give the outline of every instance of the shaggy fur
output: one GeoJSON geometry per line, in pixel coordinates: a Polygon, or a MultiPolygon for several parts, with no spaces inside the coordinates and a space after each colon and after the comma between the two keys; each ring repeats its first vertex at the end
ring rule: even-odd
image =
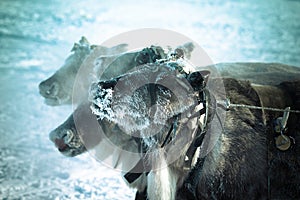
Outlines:
{"type": "MultiPolygon", "coordinates": [[[[234,108],[226,112],[226,118],[224,127],[224,131],[221,135],[218,142],[212,151],[208,154],[203,167],[202,176],[197,187],[197,199],[263,199],[267,197],[267,142],[265,132],[265,127],[263,124],[262,112],[258,110],[250,110],[246,108],[234,108]]],[[[259,105],[259,98],[248,82],[239,82],[233,79],[225,79],[224,83],[228,98],[234,103],[250,105],[259,105]]]]}
{"type": "MultiPolygon", "coordinates": [[[[170,166],[157,171],[151,171],[146,178],[145,174],[140,177],[133,185],[141,191],[136,194],[136,199],[156,199],[255,199],[296,199],[300,197],[299,191],[300,183],[300,179],[297,175],[300,169],[300,149],[297,141],[300,141],[299,134],[299,116],[292,114],[288,123],[289,130],[287,134],[295,139],[296,143],[288,150],[284,152],[277,149],[275,145],[272,124],[273,120],[281,114],[268,111],[254,110],[246,108],[233,108],[226,112],[226,121],[224,126],[224,130],[214,148],[207,156],[204,163],[196,189],[196,196],[192,197],[187,194],[184,188],[184,184],[189,176],[189,172],[183,170],[183,163],[181,158],[170,166]],[[146,195],[143,191],[148,191],[146,195]]],[[[258,96],[271,89],[274,91],[273,95],[283,94],[287,95],[274,104],[281,104],[282,108],[286,106],[292,106],[292,110],[298,108],[299,106],[296,96],[299,92],[298,88],[299,82],[283,83],[279,86],[269,88],[265,87],[252,86],[249,82],[242,81],[238,81],[234,79],[224,79],[224,81],[227,97],[234,103],[250,105],[268,105],[268,97],[258,96]]],[[[164,165],[164,157],[160,157],[158,164],[164,165]]],[[[183,147],[182,156],[188,149],[183,147]]],[[[61,128],[67,128],[65,123],[61,128]]],[[[111,135],[119,135],[119,132],[111,135]]],[[[108,125],[108,130],[111,130],[108,125]]]]}
{"type": "MultiPolygon", "coordinates": [[[[274,141],[273,120],[283,113],[266,112],[267,118],[266,124],[263,124],[263,114],[261,110],[250,110],[246,108],[234,108],[227,111],[226,121],[224,126],[224,130],[217,144],[213,150],[207,157],[204,164],[194,199],[296,199],[300,198],[299,190],[300,184],[300,178],[297,174],[300,169],[300,163],[299,144],[295,144],[288,150],[284,152],[277,149],[274,141]]],[[[224,83],[228,98],[234,103],[250,105],[261,105],[261,100],[257,93],[249,83],[225,78],[224,83]]],[[[287,134],[293,137],[298,142],[300,138],[299,131],[299,116],[293,115],[289,121],[289,130],[287,134]]],[[[292,106],[294,109],[298,107],[295,102],[299,101],[294,99],[294,103],[291,103],[289,94],[286,96],[281,96],[281,102],[285,106],[292,106]]],[[[185,189],[180,189],[178,193],[178,199],[193,199],[186,196],[185,189]]],[[[293,95],[296,91],[290,84],[284,83],[278,88],[293,91],[293,95]],[[287,88],[282,87],[288,85],[287,88]]],[[[272,90],[275,97],[284,91],[272,90]]],[[[266,86],[265,90],[270,90],[266,86]]],[[[265,89],[260,88],[260,92],[265,89]]]]}
{"type": "MultiPolygon", "coordinates": [[[[268,145],[269,149],[268,153],[269,171],[269,185],[270,199],[300,199],[300,178],[299,174],[300,168],[300,144],[299,146],[300,138],[300,114],[295,114],[291,113],[288,122],[286,135],[292,138],[292,144],[290,148],[286,151],[281,151],[277,149],[275,144],[274,137],[275,134],[277,136],[272,129],[269,129],[269,141],[268,145]]],[[[285,97],[290,97],[286,100],[287,106],[291,106],[291,109],[300,110],[300,81],[292,81],[290,82],[283,82],[278,86],[287,93],[285,97]]],[[[271,122],[278,117],[278,113],[269,113],[269,123],[273,123],[271,122]]]]}
{"type": "MultiPolygon", "coordinates": [[[[245,198],[250,199],[289,198],[298,196],[297,189],[293,193],[290,188],[295,189],[299,187],[300,179],[294,176],[292,182],[285,180],[286,169],[289,169],[292,174],[296,173],[299,169],[299,164],[294,161],[298,159],[297,150],[285,158],[280,158],[280,162],[285,163],[288,167],[284,165],[276,164],[276,158],[270,157],[273,153],[277,154],[280,150],[274,149],[274,139],[276,135],[271,132],[274,119],[280,116],[278,113],[272,113],[271,111],[255,110],[248,108],[232,108],[226,112],[225,123],[220,137],[213,149],[207,156],[203,164],[203,169],[192,169],[195,171],[199,170],[200,178],[194,187],[196,187],[196,192],[194,196],[188,196],[185,189],[185,182],[189,181],[189,172],[184,170],[184,157],[196,136],[188,130],[184,130],[185,135],[176,136],[175,142],[182,137],[192,137],[192,140],[187,141],[182,145],[179,158],[174,162],[163,168],[167,158],[164,151],[158,152],[156,157],[151,162],[155,169],[149,172],[147,179],[147,195],[148,199],[163,199],[167,200],[176,199],[241,199],[245,198]],[[289,188],[279,187],[289,182],[289,188]]],[[[274,106],[277,108],[284,108],[287,106],[293,106],[299,100],[292,100],[287,89],[281,88],[288,83],[284,83],[280,86],[264,86],[252,85],[246,81],[240,81],[233,79],[224,79],[224,83],[227,97],[233,104],[239,104],[259,106],[274,106]],[[270,99],[270,95],[273,95],[273,103],[270,99]]],[[[292,86],[288,86],[293,93],[299,94],[292,86]]],[[[153,145],[146,140],[147,145],[150,151],[153,145]]],[[[159,135],[155,141],[161,144],[159,135]]],[[[300,124],[297,118],[294,124],[300,124]]],[[[291,124],[290,128],[296,127],[291,124]]]]}
{"type": "MultiPolygon", "coordinates": [[[[254,110],[247,108],[232,108],[226,112],[226,118],[224,126],[217,143],[201,165],[196,165],[190,172],[184,169],[184,160],[187,152],[196,139],[195,134],[187,130],[180,130],[188,135],[176,138],[184,140],[190,137],[182,146],[178,160],[166,167],[166,158],[163,152],[158,152],[157,157],[151,161],[157,170],[152,170],[147,176],[144,172],[131,186],[138,189],[136,199],[163,199],[167,200],[176,199],[265,199],[292,198],[299,198],[299,188],[300,181],[297,175],[300,167],[299,158],[299,148],[297,143],[299,139],[299,116],[292,114],[289,119],[287,135],[296,141],[289,150],[283,152],[278,150],[275,145],[274,139],[276,135],[273,130],[273,121],[283,113],[275,113],[264,110],[254,110]],[[195,193],[190,194],[186,186],[194,172],[200,177],[192,186],[195,193]]],[[[278,86],[270,86],[252,85],[248,82],[229,78],[224,80],[227,97],[232,103],[283,108],[290,106],[294,109],[299,109],[300,82],[285,82],[278,86]]],[[[95,127],[87,125],[91,121],[97,121],[89,109],[90,104],[81,104],[67,121],[50,134],[50,138],[58,147],[61,152],[68,156],[76,156],[86,151],[85,145],[80,141],[80,137],[91,136],[100,130],[92,129],[80,130],[75,126],[76,116],[78,121],[86,122],[85,127],[95,127]]],[[[111,78],[124,73],[141,63],[149,63],[154,58],[148,58],[146,53],[125,53],[114,60],[115,56],[104,58],[100,57],[97,61],[100,67],[95,71],[101,70],[101,64],[112,62],[103,75],[103,79],[111,78]]],[[[99,121],[101,127],[108,138],[122,149],[129,148],[130,151],[137,152],[141,144],[123,132],[116,124],[104,119],[99,121]]],[[[123,155],[118,151],[114,151],[112,155],[104,155],[115,157],[113,166],[134,164],[119,162],[119,158],[123,155]]],[[[97,146],[96,151],[102,152],[106,146],[102,143],[102,138],[98,138],[90,147],[97,146]]],[[[51,86],[49,92],[54,91],[56,87],[51,86]]],[[[156,140],[161,144],[162,136],[156,140]]],[[[207,143],[210,139],[210,135],[207,135],[207,143]]],[[[273,85],[278,80],[271,80],[273,85]]],[[[142,143],[150,142],[146,140],[142,143]]],[[[193,160],[197,160],[196,156],[193,160]]]]}

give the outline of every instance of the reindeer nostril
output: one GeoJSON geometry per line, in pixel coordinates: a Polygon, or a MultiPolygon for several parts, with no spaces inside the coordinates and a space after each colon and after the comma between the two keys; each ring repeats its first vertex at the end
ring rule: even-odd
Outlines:
{"type": "Polygon", "coordinates": [[[65,151],[63,150],[67,149],[68,145],[67,147],[67,144],[65,144],[63,139],[55,139],[55,141],[54,142],[57,147],[59,151],[65,151]]]}
{"type": "Polygon", "coordinates": [[[50,89],[49,91],[48,89],[46,92],[47,95],[50,95],[51,93],[50,89]]]}
{"type": "Polygon", "coordinates": [[[39,83],[39,90],[41,95],[45,97],[54,97],[58,94],[59,86],[56,82],[54,82],[50,83],[46,81],[39,83]]]}

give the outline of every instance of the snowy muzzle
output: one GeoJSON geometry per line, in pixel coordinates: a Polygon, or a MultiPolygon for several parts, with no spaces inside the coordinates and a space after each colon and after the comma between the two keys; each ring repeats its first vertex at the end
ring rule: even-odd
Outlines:
{"type": "MultiPolygon", "coordinates": [[[[162,64],[148,64],[140,66],[131,73],[126,74],[120,77],[105,81],[101,81],[93,84],[90,89],[90,93],[89,98],[92,103],[91,108],[93,113],[97,116],[98,120],[102,120],[105,118],[109,121],[118,125],[126,134],[140,138],[148,138],[153,136],[157,136],[156,141],[160,146],[163,142],[163,135],[167,133],[173,125],[175,120],[180,121],[180,119],[187,120],[187,118],[193,114],[194,109],[198,104],[198,91],[203,83],[203,78],[198,79],[193,76],[181,73],[172,65],[162,64]]],[[[201,74],[196,75],[201,76],[201,74]]]]}

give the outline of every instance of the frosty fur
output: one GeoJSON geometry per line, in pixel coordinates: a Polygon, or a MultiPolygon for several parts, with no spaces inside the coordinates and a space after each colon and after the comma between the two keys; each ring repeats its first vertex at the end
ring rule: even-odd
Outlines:
{"type": "MultiPolygon", "coordinates": [[[[241,109],[228,111],[224,131],[212,152],[208,155],[204,165],[194,199],[241,199],[246,197],[250,199],[285,198],[295,198],[299,197],[298,189],[299,187],[299,181],[296,174],[299,169],[299,148],[296,143],[293,147],[292,151],[284,152],[278,151],[274,146],[273,138],[270,132],[271,128],[272,119],[278,117],[272,113],[264,113],[260,111],[255,111],[247,109],[241,109]],[[268,177],[270,181],[268,184],[268,177]]],[[[243,79],[248,79],[255,83],[270,84],[274,86],[268,86],[250,85],[250,83],[233,79],[224,79],[226,93],[233,103],[244,103],[250,105],[260,105],[278,107],[284,108],[286,106],[298,107],[299,103],[296,96],[292,93],[300,93],[296,82],[278,84],[286,79],[296,80],[299,75],[299,70],[292,67],[280,64],[250,63],[225,63],[216,65],[220,69],[224,76],[231,76],[243,79]],[[266,104],[267,99],[276,96],[281,100],[275,102],[271,99],[271,104],[266,104]],[[260,70],[262,73],[244,73],[248,70],[260,70]],[[270,96],[262,95],[267,92],[271,92],[270,96]],[[240,71],[232,71],[238,67],[240,71]]],[[[143,196],[143,198],[156,199],[190,199],[182,188],[185,178],[188,177],[188,173],[182,170],[182,163],[179,162],[161,170],[150,172],[146,178],[145,173],[131,185],[141,193],[147,188],[148,195],[143,196]]],[[[76,142],[76,134],[80,134],[74,128],[72,122],[72,116],[66,122],[52,133],[52,140],[56,137],[61,137],[66,134],[66,130],[71,129],[67,134],[72,134],[76,142]]],[[[74,156],[81,154],[85,151],[84,147],[77,144],[72,147],[64,151],[65,155],[74,156]]],[[[129,67],[133,64],[135,55],[128,54],[124,54],[113,64],[117,67],[121,62],[126,61],[129,67]]],[[[134,141],[126,137],[120,140],[120,137],[114,137],[118,132],[112,133],[111,137],[125,147],[131,142],[133,149],[138,146],[134,141]]],[[[293,123],[291,133],[294,138],[299,142],[299,127],[293,124],[299,124],[299,119],[297,116],[293,118],[293,123]]],[[[164,157],[160,155],[160,161],[157,165],[164,165],[164,157]]],[[[110,126],[107,122],[103,122],[105,127],[111,131],[110,126]]],[[[78,113],[80,113],[87,108],[79,106],[78,113]]],[[[108,71],[108,78],[115,74],[108,71]]],[[[100,62],[103,59],[105,64],[105,59],[99,57],[100,62]]],[[[109,62],[115,58],[108,58],[109,62]]],[[[118,152],[115,152],[118,158],[118,152]]],[[[86,116],[82,113],[82,117],[86,116]]]]}
{"type": "MultiPolygon", "coordinates": [[[[226,121],[223,132],[216,146],[207,156],[197,188],[196,199],[241,199],[247,197],[247,199],[267,199],[268,197],[277,198],[295,198],[299,197],[298,189],[300,182],[299,177],[295,175],[299,169],[299,146],[297,142],[289,152],[281,152],[275,148],[270,129],[271,118],[278,117],[272,113],[267,114],[266,124],[264,124],[264,116],[262,111],[243,108],[227,111],[226,121]],[[270,182],[268,185],[268,178],[270,182]]],[[[142,191],[147,187],[148,199],[189,199],[181,188],[183,183],[188,175],[182,168],[182,164],[179,159],[177,163],[156,171],[152,171],[148,174],[146,186],[144,175],[132,185],[142,191]]],[[[261,102],[267,101],[258,96],[256,91],[258,86],[252,86],[247,82],[239,81],[232,79],[224,79],[225,88],[228,96],[233,103],[241,103],[249,105],[261,105],[261,102]]],[[[286,95],[273,103],[276,105],[280,105],[284,107],[289,105],[294,106],[295,101],[291,97],[292,93],[284,92],[288,90],[282,87],[287,84],[289,89],[291,84],[284,83],[279,86],[270,86],[275,95],[284,93],[286,95]]],[[[299,117],[294,116],[293,130],[289,133],[299,142],[299,117]]],[[[264,88],[267,92],[269,86],[259,86],[260,94],[264,88]]],[[[165,161],[162,156],[157,165],[163,165],[165,161]]]]}

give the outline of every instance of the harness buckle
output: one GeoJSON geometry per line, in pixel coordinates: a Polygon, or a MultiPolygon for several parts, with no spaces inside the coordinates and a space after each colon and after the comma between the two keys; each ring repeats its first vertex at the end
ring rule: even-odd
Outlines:
{"type": "Polygon", "coordinates": [[[286,132],[287,128],[287,124],[289,116],[290,111],[290,107],[286,107],[288,108],[285,108],[284,113],[282,117],[279,117],[275,120],[274,129],[276,133],[280,133],[282,135],[286,132]]]}
{"type": "Polygon", "coordinates": [[[289,149],[291,145],[291,141],[290,137],[285,135],[285,134],[287,131],[287,124],[290,112],[290,107],[287,107],[284,109],[284,113],[282,117],[279,117],[275,120],[274,129],[276,133],[280,133],[280,135],[275,138],[275,143],[277,148],[282,151],[285,151],[289,149]]]}

